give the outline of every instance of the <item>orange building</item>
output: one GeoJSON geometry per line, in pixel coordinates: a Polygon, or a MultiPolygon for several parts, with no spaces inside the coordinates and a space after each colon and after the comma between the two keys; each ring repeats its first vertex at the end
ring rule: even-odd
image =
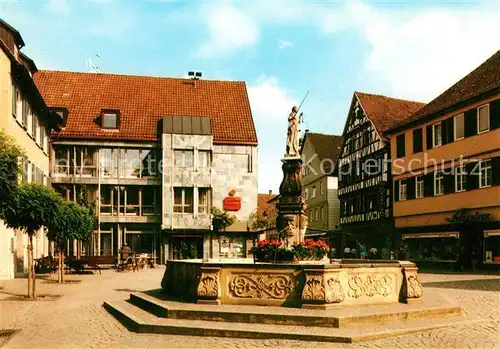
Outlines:
{"type": "Polygon", "coordinates": [[[395,227],[408,247],[411,258],[415,260],[434,260],[459,261],[469,264],[474,261],[500,264],[500,50],[481,65],[406,120],[388,131],[391,147],[395,227]]]}

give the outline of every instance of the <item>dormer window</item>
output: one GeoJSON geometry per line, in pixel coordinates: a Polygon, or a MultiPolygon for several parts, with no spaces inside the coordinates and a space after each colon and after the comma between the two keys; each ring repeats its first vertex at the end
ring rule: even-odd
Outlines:
{"type": "Polygon", "coordinates": [[[58,115],[62,121],[62,122],[59,126],[64,128],[66,125],[68,117],[68,110],[65,108],[51,108],[51,111],[58,115]]]}
{"type": "Polygon", "coordinates": [[[106,129],[118,129],[119,127],[119,117],[120,115],[118,110],[102,110],[101,113],[101,128],[106,129]]]}

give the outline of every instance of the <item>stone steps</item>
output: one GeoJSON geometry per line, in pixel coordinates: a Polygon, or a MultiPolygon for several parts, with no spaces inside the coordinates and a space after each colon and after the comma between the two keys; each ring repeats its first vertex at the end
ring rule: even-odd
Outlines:
{"type": "Polygon", "coordinates": [[[392,304],[367,306],[355,308],[348,308],[332,310],[318,310],[294,308],[254,306],[220,305],[204,305],[162,300],[144,293],[131,293],[129,302],[142,309],[161,318],[199,320],[226,322],[249,323],[302,326],[313,326],[341,328],[404,321],[412,321],[424,318],[427,319],[452,317],[461,315],[461,307],[445,302],[436,302],[437,295],[432,296],[434,302],[415,304],[392,304]]]}
{"type": "Polygon", "coordinates": [[[132,293],[129,300],[107,302],[103,304],[104,308],[129,329],[134,332],[147,333],[266,339],[283,339],[349,343],[353,342],[377,339],[461,324],[479,320],[464,317],[460,308],[439,297],[431,294],[428,301],[420,304],[388,304],[329,310],[306,309],[264,306],[230,305],[208,305],[179,302],[160,298],[159,293],[155,296],[143,293],[132,293]]]}

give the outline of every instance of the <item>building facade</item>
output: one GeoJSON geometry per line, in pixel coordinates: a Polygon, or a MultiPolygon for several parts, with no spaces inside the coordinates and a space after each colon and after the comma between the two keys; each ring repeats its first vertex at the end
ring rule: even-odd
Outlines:
{"type": "MultiPolygon", "coordinates": [[[[25,45],[19,32],[0,19],[0,92],[0,130],[13,138],[16,143],[25,150],[25,157],[22,161],[23,172],[21,181],[49,185],[49,159],[50,147],[49,138],[50,130],[55,127],[58,122],[58,117],[49,111],[32,80],[32,75],[36,73],[37,69],[33,61],[19,50],[25,45]]],[[[28,239],[27,234],[7,228],[4,223],[0,220],[0,279],[11,279],[18,275],[26,274],[28,269],[27,251],[28,239]]],[[[34,257],[38,258],[49,255],[49,244],[44,231],[40,230],[36,235],[33,242],[34,257]]]]}
{"type": "MultiPolygon", "coordinates": [[[[423,106],[422,103],[398,99],[377,95],[355,92],[351,104],[344,128],[342,148],[338,163],[339,175],[340,223],[342,230],[355,236],[359,243],[369,248],[375,247],[382,254],[381,257],[389,258],[389,251],[393,246],[394,236],[391,193],[392,183],[391,169],[389,164],[390,154],[389,140],[383,136],[383,132],[396,123],[407,118],[423,106]]],[[[347,246],[351,248],[356,246],[347,246]]]]}
{"type": "MultiPolygon", "coordinates": [[[[68,245],[70,254],[116,255],[125,243],[135,252],[152,254],[159,263],[171,258],[200,258],[219,257],[219,235],[212,231],[212,207],[229,210],[239,220],[245,220],[256,207],[257,177],[257,139],[244,82],[215,81],[117,75],[110,74],[40,71],[35,76],[35,81],[50,108],[61,115],[65,122],[61,131],[52,133],[51,177],[54,188],[71,200],[85,200],[95,205],[98,215],[99,227],[89,242],[80,246],[75,243],[68,245]]],[[[245,238],[234,237],[235,242],[246,246],[245,238]]]]}
{"type": "Polygon", "coordinates": [[[475,258],[484,263],[500,263],[500,50],[479,67],[433,100],[404,123],[393,128],[390,132],[394,180],[394,208],[395,226],[408,247],[411,259],[420,260],[460,261],[468,265],[475,258]]]}
{"type": "Polygon", "coordinates": [[[304,170],[303,181],[304,185],[303,193],[308,209],[308,228],[323,230],[332,230],[340,223],[340,202],[338,198],[338,172],[336,166],[342,143],[342,137],[340,136],[307,132],[303,139],[301,152],[304,163],[304,170]]]}

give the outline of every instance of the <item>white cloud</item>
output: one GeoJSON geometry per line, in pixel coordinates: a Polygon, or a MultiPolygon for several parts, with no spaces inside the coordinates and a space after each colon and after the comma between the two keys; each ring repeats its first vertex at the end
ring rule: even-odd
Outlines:
{"type": "Polygon", "coordinates": [[[65,16],[69,14],[70,10],[69,3],[65,0],[51,0],[46,3],[46,10],[54,14],[65,16]]]}
{"type": "Polygon", "coordinates": [[[257,42],[259,35],[258,23],[251,18],[247,13],[228,4],[218,4],[205,8],[208,14],[205,20],[208,27],[209,37],[208,41],[201,46],[198,51],[198,56],[208,57],[225,55],[242,48],[248,47],[257,42]]]}
{"type": "Polygon", "coordinates": [[[288,48],[293,46],[293,44],[292,42],[280,39],[279,39],[277,44],[278,44],[279,49],[283,49],[288,48]]]}
{"type": "Polygon", "coordinates": [[[427,101],[435,97],[476,67],[500,48],[500,12],[484,7],[476,10],[435,9],[411,15],[403,13],[392,13],[384,14],[377,19],[366,24],[365,31],[366,38],[372,47],[365,69],[386,82],[388,91],[394,95],[427,101]]]}
{"type": "Polygon", "coordinates": [[[282,86],[280,86],[278,79],[272,76],[262,76],[253,84],[248,87],[248,93],[253,116],[258,135],[259,143],[259,192],[265,193],[270,189],[276,192],[282,179],[281,164],[281,159],[284,155],[285,151],[285,144],[287,128],[287,118],[292,106],[297,105],[297,100],[282,86]]]}

